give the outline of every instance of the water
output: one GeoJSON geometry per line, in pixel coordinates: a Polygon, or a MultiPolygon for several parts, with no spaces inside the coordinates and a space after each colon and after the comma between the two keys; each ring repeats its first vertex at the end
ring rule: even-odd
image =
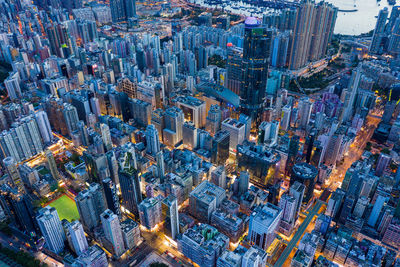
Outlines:
{"type": "Polygon", "coordinates": [[[353,9],[358,9],[358,12],[338,12],[338,14],[334,32],[340,34],[357,35],[368,32],[374,28],[376,23],[376,17],[381,9],[387,6],[390,12],[391,8],[393,7],[388,5],[387,0],[381,0],[379,3],[375,0],[325,0],[330,3],[331,3],[340,9],[350,10],[353,9]]]}
{"type": "MultiPolygon", "coordinates": [[[[357,9],[357,12],[338,12],[338,14],[334,32],[338,34],[357,35],[368,32],[374,28],[376,23],[376,17],[381,9],[388,7],[389,11],[393,8],[388,4],[387,0],[382,0],[378,2],[375,0],[325,0],[330,3],[331,3],[340,9],[349,10],[357,9]]],[[[261,7],[256,7],[246,3],[233,1],[229,5],[224,6],[225,10],[235,13],[240,13],[247,16],[254,15],[252,16],[262,17],[262,14],[267,11],[261,7]],[[234,9],[233,6],[237,6],[242,7],[234,9]]],[[[207,5],[204,0],[189,0],[206,7],[217,7],[207,5]]],[[[400,4],[400,0],[396,1],[400,4]]],[[[314,1],[319,2],[319,0],[314,1]]]]}

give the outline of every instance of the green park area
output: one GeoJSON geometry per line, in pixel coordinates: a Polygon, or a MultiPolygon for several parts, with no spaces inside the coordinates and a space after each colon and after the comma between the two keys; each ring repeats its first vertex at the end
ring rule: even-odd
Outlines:
{"type": "Polygon", "coordinates": [[[78,212],[77,207],[74,201],[66,195],[64,194],[59,198],[49,204],[49,206],[53,207],[57,210],[60,220],[66,219],[71,222],[73,220],[78,220],[80,217],[78,212]]]}

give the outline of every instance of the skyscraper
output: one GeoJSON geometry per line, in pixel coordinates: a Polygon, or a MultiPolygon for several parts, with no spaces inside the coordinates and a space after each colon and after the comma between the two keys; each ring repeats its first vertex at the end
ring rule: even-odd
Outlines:
{"type": "Polygon", "coordinates": [[[141,239],[140,234],[139,224],[131,219],[127,219],[123,221],[122,220],[121,225],[122,233],[124,241],[125,247],[127,249],[132,249],[137,246],[141,239]]]}
{"type": "Polygon", "coordinates": [[[285,131],[287,131],[290,126],[291,108],[291,106],[289,105],[285,105],[282,109],[282,114],[280,124],[280,128],[285,131]]]}
{"type": "Polygon", "coordinates": [[[241,171],[238,180],[239,178],[239,187],[238,192],[239,190],[239,195],[245,194],[248,190],[249,186],[250,176],[248,172],[246,171],[241,171]]]}
{"type": "Polygon", "coordinates": [[[328,43],[329,43],[332,37],[337,15],[337,8],[333,7],[332,5],[325,2],[321,2],[317,4],[312,0],[303,0],[297,8],[296,17],[293,32],[293,39],[290,51],[289,64],[289,69],[298,69],[306,65],[310,61],[320,60],[326,53],[328,43]]]}
{"type": "Polygon", "coordinates": [[[132,18],[136,16],[136,0],[126,0],[124,1],[125,5],[126,15],[127,19],[132,18]]]}
{"type": "Polygon", "coordinates": [[[386,169],[389,165],[391,161],[391,156],[384,153],[380,153],[376,166],[376,168],[375,175],[380,176],[386,171],[386,169]]]}
{"type": "Polygon", "coordinates": [[[238,95],[240,94],[241,81],[242,73],[242,65],[243,49],[238,47],[234,47],[232,43],[228,43],[227,46],[227,59],[226,63],[227,75],[227,88],[231,90],[233,92],[238,95]]]}
{"type": "Polygon", "coordinates": [[[15,190],[7,186],[1,187],[2,195],[0,198],[4,210],[11,210],[14,215],[15,221],[20,228],[27,233],[32,234],[30,233],[35,233],[39,234],[36,222],[36,215],[32,205],[31,199],[29,195],[19,193],[15,190]],[[3,203],[3,196],[5,201],[3,203]]]}
{"type": "Polygon", "coordinates": [[[138,209],[138,205],[142,202],[142,197],[140,188],[140,184],[137,170],[133,168],[129,169],[125,168],[119,172],[119,177],[120,185],[122,196],[124,208],[127,209],[136,216],[139,216],[138,209]]]}
{"type": "Polygon", "coordinates": [[[155,197],[156,198],[147,198],[142,201],[139,206],[139,213],[141,225],[145,227],[150,230],[150,229],[154,228],[157,224],[161,222],[162,216],[161,204],[159,199],[155,197]]]}
{"type": "Polygon", "coordinates": [[[112,144],[110,132],[109,126],[103,123],[100,124],[100,129],[103,142],[103,143],[105,147],[106,151],[108,151],[112,149],[112,144]]]}
{"type": "Polygon", "coordinates": [[[180,108],[176,107],[171,107],[167,109],[166,108],[164,120],[165,120],[165,128],[163,131],[163,140],[167,145],[174,146],[182,140],[182,134],[184,119],[184,114],[182,110],[180,108]]]}
{"type": "Polygon", "coordinates": [[[58,180],[60,179],[60,177],[55,160],[52,151],[48,149],[46,149],[45,151],[46,161],[47,159],[47,164],[46,164],[53,178],[53,179],[58,180]]]}
{"type": "Polygon", "coordinates": [[[48,117],[46,112],[42,110],[39,111],[35,113],[35,119],[37,123],[43,142],[47,144],[52,142],[54,138],[53,137],[52,131],[48,117]]]}
{"type": "Polygon", "coordinates": [[[22,180],[18,170],[17,165],[13,157],[5,157],[7,158],[3,159],[3,163],[5,167],[11,183],[14,186],[21,192],[25,192],[25,188],[22,180]]]}
{"type": "MultiPolygon", "coordinates": [[[[394,24],[390,37],[389,36],[388,52],[392,54],[399,54],[400,52],[400,18],[397,18],[394,24]]],[[[392,12],[393,14],[393,11],[392,12]]]]}
{"type": "Polygon", "coordinates": [[[76,220],[71,222],[68,226],[68,231],[71,238],[72,244],[73,247],[75,252],[78,256],[82,254],[84,251],[88,249],[88,244],[82,225],[79,221],[76,220]]]}
{"type": "Polygon", "coordinates": [[[111,242],[112,243],[114,252],[118,257],[122,255],[125,251],[125,247],[119,219],[117,215],[112,212],[111,210],[107,209],[100,215],[104,233],[107,240],[111,242]]]}
{"type": "Polygon", "coordinates": [[[226,176],[225,167],[222,165],[214,169],[211,173],[211,182],[220,187],[225,189],[226,187],[226,176]]]}
{"type": "Polygon", "coordinates": [[[102,190],[99,184],[91,183],[89,188],[78,193],[78,194],[75,198],[75,200],[82,224],[88,229],[91,230],[99,224],[100,219],[100,215],[106,208],[106,206],[103,195],[102,190]]]}
{"type": "Polygon", "coordinates": [[[372,209],[372,210],[367,222],[368,225],[374,228],[376,225],[380,214],[382,210],[382,209],[387,201],[387,197],[379,194],[377,197],[372,209]]]}
{"type": "Polygon", "coordinates": [[[296,220],[300,211],[303,200],[305,190],[305,186],[301,183],[297,181],[295,181],[290,187],[290,192],[289,190],[290,195],[294,197],[296,200],[296,210],[295,212],[296,216],[296,220]]]}
{"type": "Polygon", "coordinates": [[[64,242],[66,238],[62,225],[57,212],[54,207],[47,206],[47,207],[40,209],[38,213],[37,220],[39,227],[46,242],[46,246],[54,253],[59,253],[63,251],[64,247],[64,242]]]}
{"type": "Polygon", "coordinates": [[[215,135],[215,133],[219,130],[220,130],[222,118],[222,113],[221,109],[219,105],[211,105],[210,110],[209,108],[208,114],[206,118],[206,129],[211,135],[215,135]]]}
{"type": "Polygon", "coordinates": [[[345,108],[343,112],[343,121],[347,121],[351,119],[353,115],[354,111],[354,102],[359,89],[358,89],[362,75],[363,71],[362,70],[362,63],[360,63],[357,68],[353,71],[350,82],[345,94],[345,98],[344,102],[345,108]]]}
{"type": "Polygon", "coordinates": [[[276,234],[282,215],[282,210],[278,207],[270,203],[268,203],[263,206],[261,206],[251,214],[250,218],[248,235],[248,239],[251,244],[259,247],[265,250],[269,247],[275,238],[276,234]]]}
{"type": "Polygon", "coordinates": [[[164,158],[163,153],[164,152],[160,151],[156,154],[156,158],[157,168],[158,175],[161,181],[163,181],[165,173],[164,158]]]}
{"type": "Polygon", "coordinates": [[[229,158],[229,154],[230,136],[228,131],[225,131],[221,130],[216,133],[212,141],[211,158],[211,162],[218,165],[225,165],[226,160],[229,158]]]}
{"type": "Polygon", "coordinates": [[[312,33],[312,29],[314,14],[314,2],[311,0],[304,0],[298,8],[294,30],[293,35],[293,40],[291,50],[292,52],[289,59],[289,69],[297,69],[305,65],[307,61],[308,53],[310,46],[311,37],[312,33]]]}
{"type": "Polygon", "coordinates": [[[160,150],[160,142],[157,129],[156,128],[153,124],[149,124],[146,129],[146,133],[145,131],[146,137],[146,147],[147,153],[153,156],[157,156],[156,155],[160,150]]]}
{"type": "Polygon", "coordinates": [[[258,142],[259,143],[268,145],[270,147],[276,144],[278,139],[279,125],[279,121],[275,120],[270,122],[264,121],[262,122],[259,127],[258,142]]]}
{"type": "Polygon", "coordinates": [[[240,111],[250,117],[253,124],[258,126],[261,122],[261,114],[264,104],[268,70],[268,63],[271,39],[271,34],[255,17],[248,17],[245,22],[244,45],[243,49],[242,72],[242,79],[240,91],[240,111]]]}
{"type": "Polygon", "coordinates": [[[293,166],[296,162],[296,158],[298,154],[300,143],[300,139],[298,135],[295,135],[291,137],[289,144],[288,158],[286,164],[286,172],[289,173],[290,173],[293,166]]]}
{"type": "Polygon", "coordinates": [[[111,0],[110,3],[112,21],[115,22],[119,22],[126,21],[130,18],[132,18],[136,16],[136,0],[111,0]]]}
{"type": "Polygon", "coordinates": [[[302,162],[303,163],[298,163],[293,166],[290,181],[290,185],[293,185],[296,181],[302,183],[305,187],[305,195],[303,199],[303,201],[307,203],[312,197],[316,180],[318,174],[318,170],[313,166],[309,164],[302,162]]]}
{"type": "Polygon", "coordinates": [[[235,119],[230,118],[226,118],[222,123],[221,126],[221,130],[229,132],[230,139],[229,144],[230,142],[229,147],[230,151],[236,152],[237,146],[238,145],[242,144],[245,139],[245,132],[246,128],[245,124],[242,123],[235,119]]]}
{"type": "Polygon", "coordinates": [[[165,221],[164,227],[165,227],[166,234],[172,238],[173,239],[175,239],[179,233],[179,226],[178,211],[178,207],[177,198],[172,194],[169,195],[169,196],[162,201],[162,214],[165,221]]]}
{"type": "Polygon", "coordinates": [[[196,149],[198,145],[198,128],[196,128],[192,122],[188,121],[187,121],[183,124],[182,131],[182,137],[183,145],[187,148],[191,150],[196,149]]]}
{"type": "Polygon", "coordinates": [[[77,131],[77,124],[79,120],[78,114],[76,108],[70,104],[64,103],[64,107],[63,112],[65,122],[68,129],[68,132],[71,137],[72,135],[72,134],[76,129],[77,131]]]}
{"type": "Polygon", "coordinates": [[[4,84],[6,88],[8,95],[12,101],[13,100],[18,99],[20,96],[21,98],[21,91],[20,84],[21,80],[18,72],[13,72],[5,79],[4,84]]]}
{"type": "Polygon", "coordinates": [[[389,12],[387,7],[383,8],[385,9],[380,10],[377,21],[375,27],[372,40],[369,48],[370,52],[374,53],[378,53],[380,52],[380,48],[382,41],[383,37],[385,36],[384,31],[385,33],[385,28],[389,12]]]}
{"type": "Polygon", "coordinates": [[[308,97],[303,97],[305,98],[301,98],[298,105],[299,115],[299,127],[305,129],[309,122],[313,105],[313,104],[308,97]]]}
{"type": "Polygon", "coordinates": [[[61,24],[54,24],[56,25],[51,25],[48,27],[46,27],[46,34],[47,34],[50,45],[51,52],[53,55],[57,55],[59,57],[68,57],[71,52],[70,40],[69,36],[67,32],[67,28],[65,25],[61,24]]]}
{"type": "Polygon", "coordinates": [[[115,185],[110,178],[107,178],[102,181],[103,189],[108,209],[109,209],[114,213],[121,217],[121,213],[119,201],[119,198],[117,194],[117,189],[115,185]]]}
{"type": "Polygon", "coordinates": [[[112,20],[114,22],[120,22],[125,20],[126,19],[126,15],[124,5],[124,0],[112,0],[110,1],[110,5],[112,20]]]}
{"type": "Polygon", "coordinates": [[[279,208],[282,209],[282,218],[280,224],[280,226],[281,232],[287,235],[290,235],[294,225],[296,218],[296,209],[297,207],[296,198],[292,196],[286,192],[282,195],[280,200],[279,203],[279,208]]]}

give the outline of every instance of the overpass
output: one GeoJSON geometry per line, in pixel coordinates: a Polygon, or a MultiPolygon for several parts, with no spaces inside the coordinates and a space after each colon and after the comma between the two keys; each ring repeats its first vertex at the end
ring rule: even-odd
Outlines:
{"type": "Polygon", "coordinates": [[[304,220],[303,222],[297,230],[293,237],[274,265],[274,267],[281,267],[283,266],[290,255],[292,251],[299,241],[305,232],[312,220],[316,215],[320,214],[320,210],[323,205],[327,204],[319,199],[318,199],[312,209],[304,220]]]}

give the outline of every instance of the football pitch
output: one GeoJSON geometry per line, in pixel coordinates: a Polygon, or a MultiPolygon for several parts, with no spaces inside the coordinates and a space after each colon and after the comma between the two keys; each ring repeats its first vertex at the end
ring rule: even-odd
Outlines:
{"type": "Polygon", "coordinates": [[[53,207],[56,209],[59,216],[60,220],[66,219],[70,222],[73,220],[77,220],[80,218],[75,202],[66,195],[62,195],[62,196],[49,204],[49,206],[53,207]]]}

